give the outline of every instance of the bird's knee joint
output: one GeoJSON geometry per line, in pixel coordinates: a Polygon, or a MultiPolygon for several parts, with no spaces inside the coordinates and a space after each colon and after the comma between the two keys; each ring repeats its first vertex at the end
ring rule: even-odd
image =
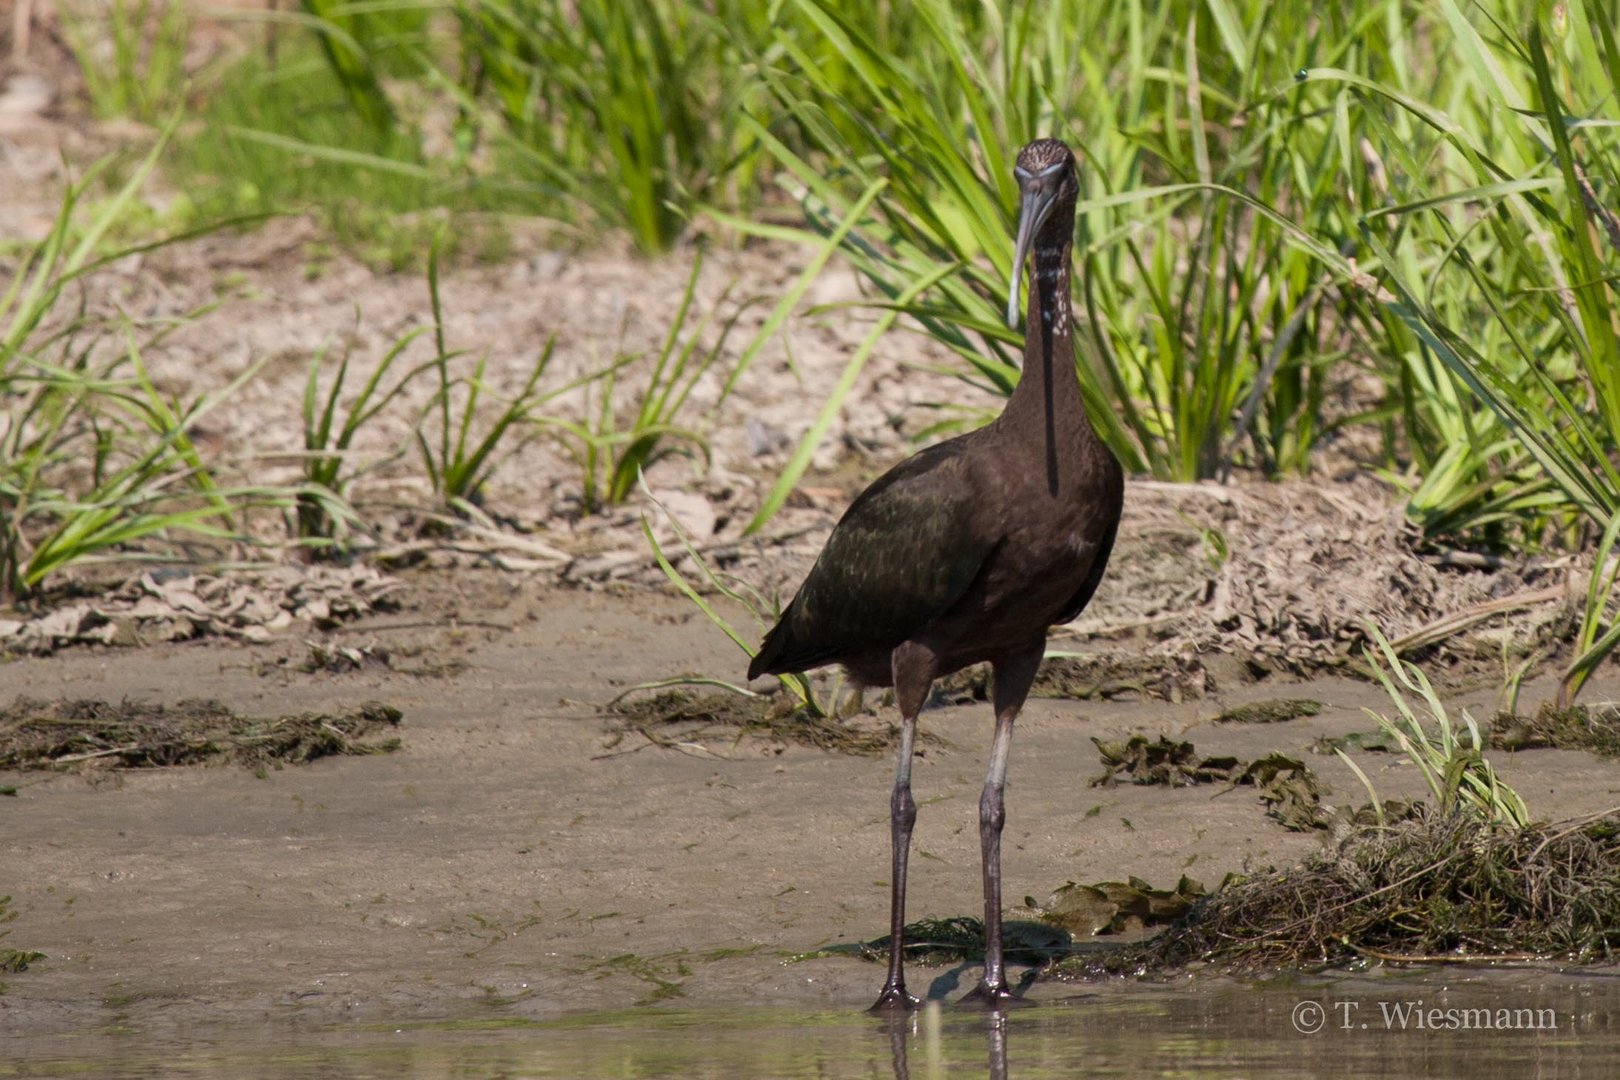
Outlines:
{"type": "Polygon", "coordinates": [[[1004,826],[1005,814],[1001,791],[997,789],[986,789],[981,797],[979,811],[981,828],[989,829],[999,833],[1004,826]]]}
{"type": "Polygon", "coordinates": [[[917,807],[909,786],[898,786],[894,789],[891,799],[891,812],[893,820],[904,828],[909,829],[914,825],[917,814],[917,807]]]}

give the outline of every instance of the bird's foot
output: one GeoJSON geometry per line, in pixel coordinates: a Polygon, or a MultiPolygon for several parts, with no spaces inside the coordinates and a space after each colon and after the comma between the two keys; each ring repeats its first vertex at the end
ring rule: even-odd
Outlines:
{"type": "Polygon", "coordinates": [[[966,1007],[997,1011],[1002,1011],[1013,1008],[1031,1007],[1036,1003],[1016,996],[1003,984],[994,985],[981,981],[975,989],[959,1000],[958,1005],[966,1007]]]}
{"type": "Polygon", "coordinates": [[[884,986],[878,999],[868,1011],[877,1014],[893,1014],[909,1012],[919,1008],[920,1000],[907,992],[903,984],[889,984],[884,986]]]}

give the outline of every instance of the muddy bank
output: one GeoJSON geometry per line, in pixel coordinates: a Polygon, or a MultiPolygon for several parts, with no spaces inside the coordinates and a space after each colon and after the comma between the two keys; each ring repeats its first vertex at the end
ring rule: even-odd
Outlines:
{"type": "MultiPolygon", "coordinates": [[[[165,644],[142,650],[78,649],[0,666],[5,695],[143,700],[215,699],[246,715],[336,711],[379,699],[403,710],[398,752],[254,772],[238,766],[0,774],[17,796],[1,800],[0,893],[14,896],[10,946],[46,954],[25,973],[6,976],[0,1008],[8,1032],[79,1031],[119,1022],[150,1031],[206,1019],[389,1020],[452,1016],[540,1017],[661,999],[864,1008],[878,979],[875,967],[844,957],[783,964],[792,953],[877,937],[886,926],[889,762],[749,737],[667,746],[617,741],[593,705],[635,681],[693,671],[739,677],[742,654],[685,604],[650,594],[558,590],[497,574],[407,575],[400,611],[370,615],[324,635],[329,647],[419,649],[466,665],[447,677],[362,667],[339,673],[299,670],[302,642],[165,644]]],[[[1090,737],[1167,736],[1194,741],[1200,752],[1253,760],[1277,749],[1307,759],[1342,801],[1366,798],[1347,768],[1310,750],[1317,738],[1367,730],[1377,688],[1340,677],[1293,685],[1217,679],[1205,698],[1180,702],[1032,699],[1015,740],[1004,857],[1008,896],[1043,895],[1066,882],[1141,878],[1159,885],[1294,860],[1319,842],[1269,820],[1251,788],[1086,785],[1100,765],[1090,737]],[[1281,696],[1321,702],[1317,715],[1260,725],[1216,721],[1226,708],[1281,696]]],[[[948,917],[978,912],[976,807],[990,728],[984,704],[946,702],[924,714],[923,727],[945,741],[926,748],[915,777],[921,808],[912,873],[912,914],[948,917]]],[[[1537,750],[1496,756],[1500,772],[1542,816],[1597,812],[1613,802],[1612,765],[1581,751],[1537,750]]],[[[1417,796],[1421,780],[1386,753],[1359,758],[1384,797],[1417,796]]],[[[944,994],[972,979],[962,966],[917,971],[916,984],[944,994]]],[[[1487,713],[1490,687],[1462,699],[1487,713]]]]}

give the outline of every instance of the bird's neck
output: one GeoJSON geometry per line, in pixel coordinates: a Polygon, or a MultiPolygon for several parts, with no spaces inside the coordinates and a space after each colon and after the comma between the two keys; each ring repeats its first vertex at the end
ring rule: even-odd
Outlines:
{"type": "Polygon", "coordinates": [[[1020,380],[1003,412],[1004,423],[1051,448],[1098,441],[1084,411],[1071,337],[1072,320],[1070,294],[1072,227],[1055,235],[1048,229],[1035,249],[1028,298],[1024,358],[1020,380]]]}

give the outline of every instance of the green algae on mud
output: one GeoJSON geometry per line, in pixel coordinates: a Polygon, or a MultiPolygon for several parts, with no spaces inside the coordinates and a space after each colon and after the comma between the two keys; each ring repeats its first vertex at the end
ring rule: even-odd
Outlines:
{"type": "Polygon", "coordinates": [[[1273,752],[1250,763],[1234,781],[1233,785],[1251,785],[1256,788],[1267,814],[1292,832],[1328,828],[1329,818],[1322,806],[1322,796],[1327,790],[1314,771],[1300,760],[1279,752],[1273,752]]]}
{"type": "Polygon", "coordinates": [[[1170,924],[1186,915],[1197,900],[1209,895],[1202,883],[1183,875],[1173,889],[1158,889],[1139,878],[1131,877],[1126,882],[1108,881],[1087,885],[1071,881],[1056,890],[1038,910],[1042,921],[1080,937],[1125,933],[1170,924]]]}
{"type": "MultiPolygon", "coordinates": [[[[16,974],[27,970],[30,964],[45,959],[45,954],[37,951],[21,950],[0,944],[0,974],[16,974]]],[[[10,908],[11,896],[0,896],[0,926],[13,920],[18,916],[10,908]]],[[[10,930],[0,930],[0,940],[10,935],[10,930]]],[[[0,993],[4,993],[5,985],[0,982],[0,993]]]]}
{"type": "Polygon", "coordinates": [[[1295,698],[1262,700],[1226,709],[1214,718],[1215,723],[1274,723],[1318,715],[1322,709],[1322,703],[1313,699],[1295,698]]]}
{"type": "Polygon", "coordinates": [[[0,769],[62,768],[74,765],[137,768],[184,765],[223,761],[255,766],[301,764],[330,755],[358,755],[391,752],[401,745],[397,736],[376,737],[397,727],[401,710],[376,701],[339,713],[307,713],[269,718],[246,717],[218,702],[189,700],[170,706],[125,700],[115,703],[98,699],[61,699],[49,702],[19,696],[8,706],[0,707],[0,769]]]}
{"type": "Polygon", "coordinates": [[[1199,756],[1191,742],[1172,740],[1162,735],[1152,742],[1139,733],[1125,740],[1092,739],[1099,752],[1105,771],[1090,781],[1091,786],[1113,786],[1126,776],[1133,784],[1180,786],[1225,782],[1231,787],[1247,785],[1256,788],[1268,814],[1293,832],[1327,827],[1327,818],[1320,804],[1325,789],[1312,769],[1299,760],[1276,751],[1247,764],[1233,756],[1199,756]]]}
{"type": "Polygon", "coordinates": [[[1105,771],[1090,781],[1091,786],[1112,786],[1125,776],[1133,783],[1143,785],[1166,785],[1174,787],[1230,780],[1243,765],[1238,758],[1231,756],[1198,757],[1192,742],[1172,740],[1162,735],[1151,741],[1144,735],[1136,734],[1125,740],[1105,740],[1092,736],[1105,771]]]}

